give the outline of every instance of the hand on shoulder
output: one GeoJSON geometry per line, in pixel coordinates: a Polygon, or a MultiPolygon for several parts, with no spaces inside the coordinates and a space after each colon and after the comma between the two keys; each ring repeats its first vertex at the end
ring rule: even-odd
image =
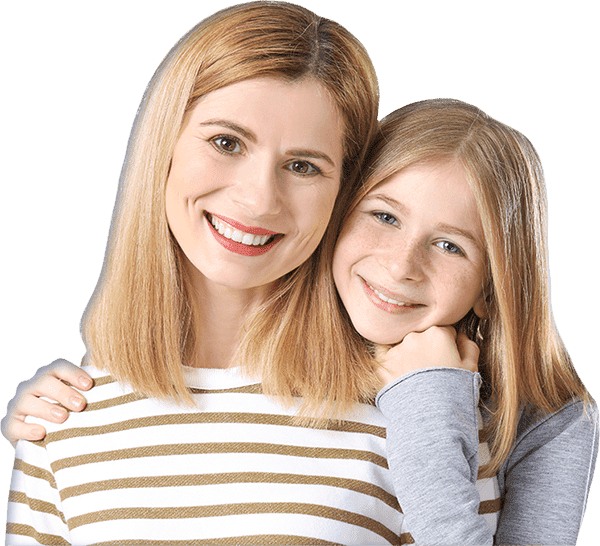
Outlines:
{"type": "Polygon", "coordinates": [[[19,385],[16,395],[9,403],[7,409],[7,414],[2,420],[2,434],[14,445],[18,439],[31,440],[38,440],[44,438],[46,431],[41,425],[25,423],[26,416],[38,417],[50,422],[61,423],[68,418],[68,411],[80,411],[85,408],[86,400],[79,392],[69,386],[69,384],[83,390],[89,390],[93,385],[93,380],[84,370],[65,360],[59,359],[46,366],[39,369],[35,376],[19,385]],[[58,402],[62,407],[42,399],[42,396],[58,402]]]}

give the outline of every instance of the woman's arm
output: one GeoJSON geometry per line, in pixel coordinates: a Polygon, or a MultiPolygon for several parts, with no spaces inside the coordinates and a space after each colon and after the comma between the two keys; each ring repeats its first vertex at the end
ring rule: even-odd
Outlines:
{"type": "Polygon", "coordinates": [[[20,384],[15,396],[9,403],[7,407],[7,414],[2,420],[1,430],[3,435],[15,445],[18,439],[37,440],[44,438],[46,431],[42,426],[25,422],[26,416],[34,416],[51,422],[60,423],[66,420],[68,416],[68,411],[80,411],[86,406],[86,401],[78,392],[67,385],[68,383],[84,390],[89,390],[93,385],[93,381],[86,372],[68,361],[59,359],[47,366],[40,368],[34,377],[20,384]],[[45,397],[60,403],[64,408],[40,398],[45,397]]]}

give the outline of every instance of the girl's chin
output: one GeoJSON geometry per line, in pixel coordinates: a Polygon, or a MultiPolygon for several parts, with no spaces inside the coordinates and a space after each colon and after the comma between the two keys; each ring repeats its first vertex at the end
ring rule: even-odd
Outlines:
{"type": "Polygon", "coordinates": [[[367,341],[376,345],[387,346],[396,345],[402,341],[407,333],[396,333],[382,334],[381,332],[375,333],[371,331],[366,330],[362,332],[357,328],[358,333],[367,341]]]}

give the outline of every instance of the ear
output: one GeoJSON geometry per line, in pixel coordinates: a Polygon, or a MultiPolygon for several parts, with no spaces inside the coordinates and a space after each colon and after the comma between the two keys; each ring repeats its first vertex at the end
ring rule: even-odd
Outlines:
{"type": "Polygon", "coordinates": [[[479,298],[475,303],[473,310],[476,315],[481,319],[485,319],[489,318],[487,310],[487,302],[488,298],[485,292],[482,292],[479,298]]]}

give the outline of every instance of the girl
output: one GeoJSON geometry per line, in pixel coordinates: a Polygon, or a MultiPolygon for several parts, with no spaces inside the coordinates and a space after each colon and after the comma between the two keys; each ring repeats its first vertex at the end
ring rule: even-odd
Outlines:
{"type": "Polygon", "coordinates": [[[464,332],[479,342],[484,420],[483,437],[490,439],[491,460],[479,470],[484,477],[497,474],[503,505],[495,538],[497,544],[575,544],[585,506],[598,448],[598,411],[574,370],[551,316],[547,260],[545,187],[538,155],[525,137],[466,103],[436,99],[407,106],[385,118],[368,160],[366,179],[352,206],[338,240],[331,273],[344,306],[357,333],[380,346],[401,342],[382,356],[381,382],[388,385],[378,394],[377,404],[388,420],[387,452],[396,492],[405,516],[405,524],[418,544],[492,544],[490,530],[477,515],[478,496],[473,485],[478,446],[475,410],[480,379],[461,357],[473,350],[464,332]],[[454,325],[461,333],[456,347],[452,330],[435,327],[454,325]]]}

